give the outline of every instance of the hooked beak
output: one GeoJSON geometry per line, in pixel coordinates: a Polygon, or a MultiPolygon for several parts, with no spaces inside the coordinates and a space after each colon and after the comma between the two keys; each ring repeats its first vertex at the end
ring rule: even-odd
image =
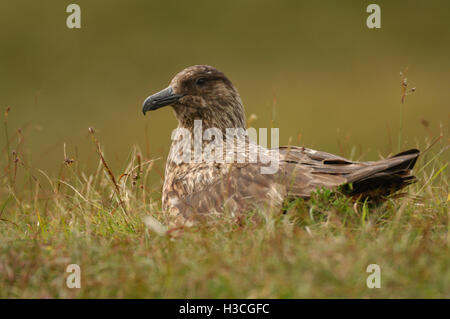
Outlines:
{"type": "Polygon", "coordinates": [[[173,104],[177,102],[183,95],[181,94],[175,94],[170,86],[165,89],[146,98],[144,102],[142,110],[144,115],[145,115],[147,111],[153,111],[165,106],[173,104]]]}

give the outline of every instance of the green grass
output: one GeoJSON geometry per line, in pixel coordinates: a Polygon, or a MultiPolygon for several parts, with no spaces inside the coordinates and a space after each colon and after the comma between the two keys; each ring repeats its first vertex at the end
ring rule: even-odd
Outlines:
{"type": "MultiPolygon", "coordinates": [[[[5,298],[295,298],[450,298],[450,252],[447,162],[443,157],[447,147],[441,140],[422,156],[415,170],[420,182],[409,187],[407,196],[388,200],[383,204],[375,207],[363,202],[354,202],[325,190],[318,190],[308,202],[301,200],[291,203],[285,215],[266,212],[254,212],[238,220],[223,216],[212,222],[188,228],[165,231],[167,222],[160,210],[160,186],[149,182],[148,175],[153,169],[151,159],[142,158],[137,149],[131,153],[129,162],[122,172],[113,174],[102,154],[97,170],[91,174],[82,170],[79,159],[66,159],[57,177],[48,177],[46,173],[31,167],[21,159],[20,141],[8,141],[2,154],[0,200],[0,297],[5,298]],[[66,266],[77,263],[81,268],[81,289],[69,289],[66,285],[66,266]],[[368,264],[378,264],[381,268],[381,289],[369,289],[366,285],[368,264]],[[149,228],[144,221],[149,215],[153,218],[149,228]]],[[[101,149],[92,131],[95,146],[101,155],[101,149]]]]}

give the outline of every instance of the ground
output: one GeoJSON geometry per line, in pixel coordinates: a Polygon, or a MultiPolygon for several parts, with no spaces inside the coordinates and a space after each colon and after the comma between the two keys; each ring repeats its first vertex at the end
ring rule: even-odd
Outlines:
{"type": "Polygon", "coordinates": [[[299,200],[288,205],[287,214],[265,211],[249,212],[247,216],[238,219],[227,216],[218,217],[215,221],[183,229],[168,229],[159,198],[160,185],[153,185],[146,180],[152,168],[152,159],[142,159],[138,149],[132,152],[128,166],[123,169],[126,174],[113,174],[93,132],[90,132],[99,155],[99,169],[89,174],[82,169],[77,160],[67,158],[57,177],[49,177],[47,173],[23,165],[9,143],[2,156],[2,168],[0,196],[0,298],[288,298],[450,298],[450,252],[447,162],[444,158],[446,147],[441,140],[422,155],[415,169],[419,181],[405,190],[406,196],[392,198],[377,206],[362,202],[355,202],[326,190],[318,190],[310,201],[299,200]],[[69,264],[78,264],[81,270],[81,288],[68,288],[66,281],[70,274],[66,270],[69,264]],[[366,282],[371,273],[366,271],[369,264],[379,264],[381,288],[368,288],[366,282]]]}

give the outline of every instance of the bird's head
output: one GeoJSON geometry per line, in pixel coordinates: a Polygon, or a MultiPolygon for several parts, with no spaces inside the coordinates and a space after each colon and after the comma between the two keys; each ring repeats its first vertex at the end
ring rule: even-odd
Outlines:
{"type": "Polygon", "coordinates": [[[175,111],[180,127],[193,128],[194,120],[202,120],[204,128],[216,127],[220,129],[233,128],[245,128],[245,116],[243,106],[238,92],[227,77],[220,71],[210,66],[204,65],[196,65],[187,68],[177,74],[172,80],[169,86],[165,89],[148,97],[144,102],[143,109],[144,116],[147,111],[153,111],[165,106],[171,105],[175,111]]]}

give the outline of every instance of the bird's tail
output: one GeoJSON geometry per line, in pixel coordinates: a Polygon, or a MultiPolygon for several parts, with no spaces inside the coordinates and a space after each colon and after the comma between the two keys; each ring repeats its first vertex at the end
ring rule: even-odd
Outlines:
{"type": "Polygon", "coordinates": [[[416,181],[416,177],[412,174],[411,170],[414,166],[420,153],[418,149],[412,149],[395,155],[387,159],[373,162],[362,168],[346,176],[348,182],[340,188],[350,196],[374,199],[379,199],[399,190],[408,185],[416,181]]]}

